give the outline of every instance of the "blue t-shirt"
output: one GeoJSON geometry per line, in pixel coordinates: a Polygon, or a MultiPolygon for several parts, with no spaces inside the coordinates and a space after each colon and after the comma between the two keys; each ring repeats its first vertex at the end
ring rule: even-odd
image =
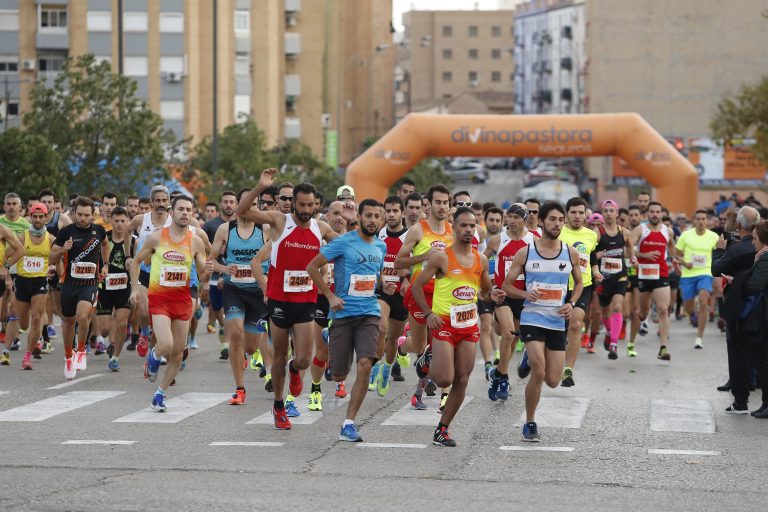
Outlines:
{"type": "Polygon", "coordinates": [[[331,310],[329,314],[330,319],[364,316],[381,316],[380,307],[375,293],[376,285],[382,269],[386,250],[386,244],[376,237],[370,242],[363,241],[356,230],[338,237],[322,248],[320,252],[330,261],[334,261],[334,272],[335,294],[345,302],[344,308],[338,311],[331,310]]]}

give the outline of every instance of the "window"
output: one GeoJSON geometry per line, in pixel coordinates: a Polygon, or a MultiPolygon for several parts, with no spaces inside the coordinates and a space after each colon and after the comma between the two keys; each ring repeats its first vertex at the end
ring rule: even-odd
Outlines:
{"type": "Polygon", "coordinates": [[[67,13],[66,6],[56,5],[41,5],[38,12],[39,28],[43,30],[49,29],[51,30],[66,29],[67,25],[67,13]]]}
{"type": "Polygon", "coordinates": [[[148,27],[147,12],[125,12],[123,17],[124,19],[124,32],[146,32],[148,27]]]}
{"type": "Polygon", "coordinates": [[[0,31],[19,31],[19,20],[18,11],[14,10],[0,10],[0,31]]]}
{"type": "Polygon", "coordinates": [[[478,75],[476,71],[470,71],[468,74],[468,80],[471,82],[477,82],[477,77],[478,75]]]}
{"type": "Polygon", "coordinates": [[[110,56],[94,56],[96,65],[100,64],[105,61],[111,65],[112,61],[112,57],[110,56]]]}
{"type": "Polygon", "coordinates": [[[468,52],[468,57],[471,59],[477,59],[478,57],[478,50],[476,49],[469,49],[468,52]]]}
{"type": "Polygon", "coordinates": [[[476,26],[469,26],[468,29],[468,33],[469,37],[477,37],[478,35],[478,27],[476,26]]]}
{"type": "Polygon", "coordinates": [[[500,82],[501,80],[501,72],[497,71],[493,71],[491,74],[491,81],[494,82],[500,82]]]}
{"type": "Polygon", "coordinates": [[[442,55],[443,59],[452,59],[453,55],[452,49],[443,49],[442,51],[442,55]]]}
{"type": "Polygon", "coordinates": [[[452,26],[443,26],[442,29],[442,35],[445,37],[452,37],[452,26]]]}
{"type": "Polygon", "coordinates": [[[511,73],[510,76],[510,81],[515,82],[515,73],[511,73]]]}
{"type": "Polygon", "coordinates": [[[175,73],[182,74],[184,70],[184,58],[181,56],[174,56],[170,57],[160,57],[160,73],[175,73]]]}
{"type": "Polygon", "coordinates": [[[501,26],[492,26],[491,29],[492,37],[500,37],[501,35],[501,26]]]}
{"type": "Polygon", "coordinates": [[[453,78],[452,72],[448,71],[444,71],[442,74],[442,81],[445,82],[452,82],[453,78]]]}
{"type": "Polygon", "coordinates": [[[251,99],[249,95],[235,95],[234,100],[234,114],[236,122],[243,122],[247,120],[247,116],[251,116],[251,99]]]}
{"type": "Polygon", "coordinates": [[[245,10],[236,10],[234,15],[235,17],[234,23],[235,27],[235,32],[242,34],[248,34],[250,31],[250,12],[245,10]]]}
{"type": "Polygon", "coordinates": [[[14,73],[18,72],[19,68],[18,58],[14,56],[0,56],[0,73],[14,73]]]}
{"type": "Polygon", "coordinates": [[[491,55],[492,59],[500,59],[501,57],[501,50],[499,49],[492,49],[491,51],[491,55]]]}
{"type": "Polygon", "coordinates": [[[13,118],[19,116],[19,105],[18,100],[11,99],[6,103],[0,99],[0,118],[13,118]]]}
{"type": "Polygon", "coordinates": [[[40,56],[38,60],[38,68],[40,72],[45,73],[57,73],[61,71],[63,67],[66,58],[62,55],[50,55],[48,56],[40,56]]]}
{"type": "Polygon", "coordinates": [[[184,120],[184,102],[181,100],[162,100],[160,103],[160,114],[163,119],[170,120],[184,120]]]}
{"type": "Polygon", "coordinates": [[[147,57],[124,57],[124,71],[126,76],[142,77],[146,77],[148,73],[148,61],[147,57]]]}
{"type": "Polygon", "coordinates": [[[179,12],[165,12],[159,14],[159,30],[163,33],[183,33],[184,29],[184,14],[179,12]]]}
{"type": "Polygon", "coordinates": [[[237,54],[235,60],[235,74],[238,76],[250,76],[250,60],[248,54],[237,54]]]}
{"type": "Polygon", "coordinates": [[[87,28],[89,31],[100,32],[111,32],[112,28],[111,12],[107,11],[89,11],[87,14],[87,28]]]}

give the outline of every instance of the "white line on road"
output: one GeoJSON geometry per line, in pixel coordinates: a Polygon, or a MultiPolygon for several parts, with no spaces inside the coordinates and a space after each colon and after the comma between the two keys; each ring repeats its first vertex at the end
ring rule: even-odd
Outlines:
{"type": "Polygon", "coordinates": [[[713,456],[717,456],[721,455],[721,451],[709,451],[687,450],[663,449],[648,449],[648,454],[667,455],[690,455],[713,456]]]}
{"type": "Polygon", "coordinates": [[[539,446],[501,446],[498,450],[505,451],[534,451],[557,452],[573,452],[575,448],[571,447],[561,447],[539,446]]]}
{"type": "Polygon", "coordinates": [[[133,445],[138,441],[124,440],[69,440],[61,443],[63,445],[133,445]]]}
{"type": "Polygon", "coordinates": [[[9,391],[0,391],[0,395],[10,394],[9,393],[11,392],[9,391]]]}
{"type": "Polygon", "coordinates": [[[715,433],[716,429],[714,414],[710,402],[706,400],[653,400],[651,404],[651,412],[650,427],[652,431],[665,432],[682,432],[715,433]]]}
{"type": "Polygon", "coordinates": [[[211,442],[208,446],[230,446],[253,447],[280,447],[284,445],[284,442],[263,442],[259,441],[253,442],[232,442],[225,441],[221,442],[211,442]]]}
{"type": "MultiPolygon", "coordinates": [[[[310,411],[308,408],[308,396],[296,398],[295,403],[296,407],[301,415],[297,417],[288,417],[292,425],[308,425],[314,423],[323,417],[323,412],[317,411],[310,411]]],[[[339,407],[346,406],[349,401],[349,397],[343,399],[333,398],[323,402],[323,411],[328,412],[338,409],[339,407]]],[[[274,419],[271,410],[245,423],[247,424],[274,424],[274,419]]]]}
{"type": "Polygon", "coordinates": [[[61,389],[94,379],[99,378],[106,375],[102,373],[100,374],[95,374],[80,378],[76,378],[73,380],[49,387],[46,389],[52,390],[56,390],[61,389]]]}
{"type": "Polygon", "coordinates": [[[219,393],[200,393],[190,392],[171,399],[166,402],[167,407],[167,411],[163,413],[155,411],[149,407],[123,417],[113,420],[113,422],[128,423],[177,423],[185,419],[222,403],[226,401],[230,396],[229,394],[219,393]]]}
{"type": "Polygon", "coordinates": [[[415,449],[423,449],[428,446],[425,444],[418,444],[396,443],[367,443],[363,442],[358,444],[358,447],[363,448],[392,448],[415,449]]]}
{"type": "MultiPolygon", "coordinates": [[[[435,397],[430,397],[424,396],[423,401],[428,405],[428,409],[419,411],[411,408],[410,403],[404,406],[384,421],[381,425],[386,426],[435,426],[439,418],[436,414],[439,407],[440,397],[436,395],[435,397]]],[[[457,414],[474,398],[470,396],[466,396],[457,414]]]]}
{"type": "MultiPolygon", "coordinates": [[[[544,397],[540,399],[536,412],[535,421],[539,427],[560,428],[569,428],[573,429],[580,428],[585,416],[590,402],[590,398],[573,398],[551,397],[544,397]]],[[[524,411],[518,420],[518,426],[524,424],[526,419],[524,411]]]]}
{"type": "Polygon", "coordinates": [[[0,421],[20,422],[35,421],[42,421],[58,415],[91,405],[97,402],[124,394],[124,391],[74,391],[15,408],[0,412],[0,421]]]}

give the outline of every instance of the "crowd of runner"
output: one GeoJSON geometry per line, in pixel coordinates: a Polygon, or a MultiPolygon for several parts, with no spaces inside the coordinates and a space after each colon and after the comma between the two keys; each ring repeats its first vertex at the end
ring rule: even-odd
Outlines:
{"type": "MultiPolygon", "coordinates": [[[[382,204],[370,198],[356,198],[353,188],[344,184],[326,206],[313,184],[276,183],[277,170],[267,169],[253,188],[221,194],[220,203],[205,204],[201,219],[194,199],[155,185],[148,198],[128,197],[123,204],[115,194],[106,193],[100,198],[74,197],[64,206],[50,189],[23,203],[18,194],[6,193],[0,222],[1,364],[32,371],[36,361],[56,350],[54,316],[60,317],[65,379],[72,380],[91,363],[119,372],[124,349],[144,359],[144,379],[157,384],[150,407],[165,413],[167,394],[197,344],[198,323],[204,316],[208,333],[219,333],[219,358],[229,360],[234,390],[229,405],[246,405],[245,370],[258,371],[266,392],[274,395],[273,416],[276,429],[291,430],[291,418],[300,415],[295,402],[309,382],[309,414],[323,409],[323,381],[332,381],[334,398],[350,397],[339,439],[362,441],[355,417],[369,391],[385,398],[394,381],[411,381],[410,406],[417,410],[428,410],[422,396],[441,394],[433,444],[456,446],[448,428],[463,402],[479,346],[490,401],[510,398],[510,366],[517,351],[516,376],[526,379],[524,441],[540,440],[535,414],[543,383],[552,388],[577,386],[576,362],[581,352],[595,353],[598,335],[603,330],[603,352],[609,360],[638,357],[637,336],[658,337],[657,359],[671,362],[673,352],[702,348],[705,328],[719,315],[724,283],[733,279],[722,268],[713,276],[713,255],[721,255],[729,243],[728,208],[718,212],[698,210],[692,218],[674,217],[645,191],[624,208],[609,198],[594,209],[580,196],[564,204],[535,197],[502,209],[492,203],[475,203],[469,193],[437,184],[422,193],[406,178],[382,204]],[[692,324],[690,338],[670,340],[670,317],[692,324]],[[354,364],[354,381],[348,390],[346,382],[354,364]]],[[[760,227],[759,211],[746,205],[729,217],[747,234],[760,227]]],[[[746,400],[734,392],[736,400],[726,413],[747,413],[746,400]]],[[[753,416],[768,417],[765,403],[753,416]]]]}

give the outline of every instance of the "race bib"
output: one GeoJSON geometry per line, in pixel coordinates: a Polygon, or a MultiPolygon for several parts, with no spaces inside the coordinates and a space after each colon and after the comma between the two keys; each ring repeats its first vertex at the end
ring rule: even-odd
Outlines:
{"type": "Polygon", "coordinates": [[[160,281],[160,285],[166,287],[182,287],[187,285],[187,267],[174,265],[161,265],[160,281]]]}
{"type": "Polygon", "coordinates": [[[236,265],[236,269],[235,274],[231,276],[231,281],[234,283],[248,284],[252,284],[256,282],[255,277],[253,277],[251,267],[248,265],[236,265]]]}
{"type": "Polygon", "coordinates": [[[450,306],[450,315],[451,327],[456,328],[468,328],[477,325],[478,319],[476,304],[472,303],[470,304],[450,306]]]}
{"type": "Polygon", "coordinates": [[[87,262],[73,262],[71,266],[71,277],[79,279],[91,279],[95,278],[97,266],[95,263],[87,262]]]}
{"type": "Polygon", "coordinates": [[[288,293],[295,293],[308,292],[313,289],[313,283],[309,275],[306,271],[293,270],[286,270],[284,273],[284,291],[288,293]]]}
{"type": "Polygon", "coordinates": [[[708,257],[705,255],[692,255],[692,259],[691,262],[693,266],[693,267],[697,267],[699,268],[708,266],[708,257]]]}
{"type": "MultiPolygon", "coordinates": [[[[507,274],[508,275],[512,264],[512,260],[506,260],[505,263],[505,278],[507,274]]],[[[518,276],[517,275],[516,281],[524,282],[525,280],[525,274],[521,272],[518,276]]]]}
{"type": "Polygon", "coordinates": [[[590,265],[589,264],[589,257],[581,254],[579,256],[579,263],[580,269],[582,274],[586,274],[589,270],[590,265]]]}
{"type": "Polygon", "coordinates": [[[327,265],[328,269],[328,279],[327,281],[329,285],[334,285],[335,281],[334,276],[334,270],[335,266],[333,262],[329,262],[327,265]]]}
{"type": "Polygon", "coordinates": [[[559,307],[563,305],[567,289],[566,285],[543,283],[536,283],[536,288],[535,288],[539,295],[539,297],[534,304],[544,306],[559,307]]]}
{"type": "Polygon", "coordinates": [[[396,283],[400,282],[400,278],[397,272],[394,267],[394,262],[387,262],[385,261],[382,273],[382,277],[383,281],[388,282],[392,282],[396,283]]]}
{"type": "Polygon", "coordinates": [[[376,280],[376,275],[370,275],[352,274],[350,277],[350,283],[348,293],[349,296],[360,297],[370,297],[374,295],[376,280]]]}
{"type": "Polygon", "coordinates": [[[105,283],[105,290],[122,290],[128,287],[128,273],[110,273],[106,276],[105,283]]]}
{"type": "Polygon", "coordinates": [[[605,257],[601,259],[600,269],[601,273],[606,274],[616,274],[621,272],[622,268],[622,258],[617,258],[605,257]]]}
{"type": "Polygon", "coordinates": [[[39,273],[47,270],[45,257],[39,257],[23,256],[22,266],[23,270],[28,273],[39,273]]]}
{"type": "Polygon", "coordinates": [[[638,278],[645,280],[658,280],[660,277],[660,271],[659,264],[638,264],[638,278]]]}

